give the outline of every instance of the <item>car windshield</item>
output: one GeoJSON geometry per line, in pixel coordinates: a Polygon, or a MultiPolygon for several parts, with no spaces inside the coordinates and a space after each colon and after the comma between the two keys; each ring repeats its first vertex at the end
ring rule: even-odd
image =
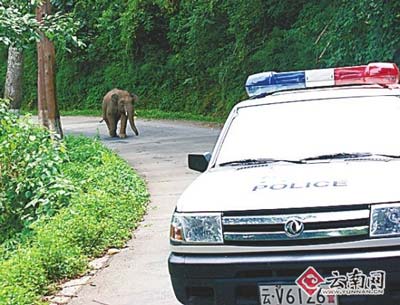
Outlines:
{"type": "Polygon", "coordinates": [[[216,163],[221,164],[241,160],[265,158],[281,160],[300,160],[308,158],[312,159],[318,156],[348,154],[357,156],[371,153],[391,155],[395,156],[400,155],[400,143],[399,139],[400,125],[400,98],[392,96],[379,96],[377,97],[369,97],[338,99],[306,101],[254,106],[239,108],[237,114],[227,132],[217,157],[216,163]]]}

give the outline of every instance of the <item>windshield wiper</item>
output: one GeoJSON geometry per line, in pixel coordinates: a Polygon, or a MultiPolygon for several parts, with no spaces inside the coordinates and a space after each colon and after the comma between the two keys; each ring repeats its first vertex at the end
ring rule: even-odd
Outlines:
{"type": "Polygon", "coordinates": [[[369,157],[373,155],[370,153],[350,153],[340,152],[342,153],[328,154],[312,157],[305,158],[300,160],[303,161],[308,161],[321,160],[340,159],[347,159],[358,158],[369,157]]]}
{"type": "Polygon", "coordinates": [[[235,160],[222,163],[219,164],[219,166],[224,166],[231,165],[229,166],[241,165],[245,165],[264,164],[280,162],[286,162],[300,164],[305,162],[301,160],[289,160],[283,159],[263,158],[259,158],[257,159],[247,159],[235,160]]]}
{"type": "Polygon", "coordinates": [[[341,159],[364,158],[372,157],[374,156],[378,156],[390,158],[400,158],[400,155],[380,154],[371,153],[367,152],[361,153],[348,153],[343,152],[339,153],[331,154],[327,154],[311,157],[305,158],[298,160],[283,159],[265,158],[244,159],[236,160],[220,163],[219,166],[229,166],[250,165],[265,164],[272,163],[283,162],[299,164],[304,164],[308,161],[322,160],[341,159]]]}
{"type": "Polygon", "coordinates": [[[400,155],[383,154],[379,153],[373,153],[372,156],[378,156],[390,158],[394,159],[399,158],[400,158],[400,155]]]}

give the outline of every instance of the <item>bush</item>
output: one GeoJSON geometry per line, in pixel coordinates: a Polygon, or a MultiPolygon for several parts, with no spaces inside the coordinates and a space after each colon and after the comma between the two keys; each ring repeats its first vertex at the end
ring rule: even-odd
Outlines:
{"type": "Polygon", "coordinates": [[[53,139],[48,131],[30,124],[27,119],[21,120],[15,115],[7,111],[7,103],[0,101],[0,243],[25,228],[41,217],[52,216],[61,208],[67,205],[74,188],[69,181],[61,174],[60,167],[66,156],[64,144],[53,139]]]}
{"type": "Polygon", "coordinates": [[[34,127],[25,119],[19,119],[6,111],[5,106],[0,107],[0,125],[7,129],[1,128],[1,148],[1,187],[10,187],[1,204],[7,204],[7,211],[20,224],[1,236],[2,240],[14,235],[0,246],[0,305],[25,305],[42,304],[41,296],[51,291],[52,284],[85,272],[89,258],[102,254],[108,247],[122,247],[145,211],[148,195],[143,181],[134,173],[129,165],[101,144],[98,140],[81,137],[68,136],[61,143],[53,140],[48,132],[38,127],[34,127]],[[37,199],[37,204],[31,205],[27,210],[17,198],[24,203],[30,198],[37,199]],[[51,186],[49,194],[41,190],[44,185],[51,186]],[[18,196],[28,190],[33,193],[28,196],[18,196]],[[11,211],[14,205],[21,208],[16,209],[19,213],[11,211]],[[13,241],[13,247],[9,248],[10,240],[13,241]],[[24,228],[16,234],[20,225],[24,228]],[[34,170],[30,163],[36,164],[34,170]]]}

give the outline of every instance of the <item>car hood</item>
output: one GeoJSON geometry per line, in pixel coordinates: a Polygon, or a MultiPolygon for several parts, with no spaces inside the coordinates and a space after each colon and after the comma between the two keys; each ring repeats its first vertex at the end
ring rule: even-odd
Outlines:
{"type": "Polygon", "coordinates": [[[177,212],[208,212],[297,208],[330,206],[335,205],[348,205],[391,202],[400,200],[400,162],[396,160],[367,160],[346,161],[340,160],[329,162],[311,163],[307,164],[277,163],[267,165],[236,167],[221,167],[207,171],[198,177],[184,192],[178,201],[177,212]]]}

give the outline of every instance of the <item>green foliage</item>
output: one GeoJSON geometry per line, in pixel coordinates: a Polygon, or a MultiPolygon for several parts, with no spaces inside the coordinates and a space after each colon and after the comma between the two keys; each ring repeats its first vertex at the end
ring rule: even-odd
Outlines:
{"type": "Polygon", "coordinates": [[[29,45],[33,41],[37,40],[41,37],[39,35],[40,25],[33,14],[25,11],[26,6],[30,8],[30,3],[26,4],[16,3],[9,1],[0,1],[0,42],[6,45],[15,45],[22,46],[29,45]]]}
{"type": "MultiPolygon", "coordinates": [[[[2,201],[4,196],[18,197],[17,194],[27,192],[19,188],[34,185],[29,198],[45,199],[40,184],[42,180],[50,189],[45,195],[53,201],[45,204],[52,206],[53,210],[41,208],[42,202],[36,206],[29,223],[12,214],[16,222],[25,226],[16,234],[18,228],[14,225],[11,230],[0,232],[1,239],[9,238],[0,245],[0,304],[13,305],[25,305],[42,304],[40,297],[50,291],[53,283],[83,273],[86,269],[88,259],[101,254],[109,247],[122,247],[144,213],[148,197],[144,182],[135,174],[127,163],[123,161],[114,153],[104,147],[99,141],[82,137],[67,136],[62,142],[54,142],[48,132],[10,114],[3,107],[0,111],[1,156],[8,159],[0,159],[2,183],[8,182],[7,189],[1,188],[2,201]],[[59,193],[60,198],[56,200],[54,193],[59,185],[52,187],[49,183],[53,181],[65,183],[62,189],[65,193],[59,193]],[[57,206],[54,204],[61,199],[62,204],[57,206]],[[24,185],[20,184],[20,179],[24,179],[24,185]],[[7,136],[7,131],[13,134],[7,136]]],[[[15,200],[9,203],[11,210],[19,206],[19,202],[15,200]]]]}
{"type": "MultiPolygon", "coordinates": [[[[62,48],[68,50],[67,46],[70,44],[80,47],[85,45],[75,36],[79,23],[73,19],[70,14],[59,11],[53,14],[44,16],[43,21],[38,22],[34,13],[36,7],[43,2],[34,0],[28,1],[21,0],[17,1],[3,0],[0,3],[0,42],[7,46],[11,45],[21,48],[25,48],[40,40],[40,33],[44,33],[47,38],[58,43],[62,48]]],[[[52,1],[55,6],[62,7],[61,1],[52,1]]]]}
{"type": "MultiPolygon", "coordinates": [[[[60,109],[101,109],[101,99],[108,90],[117,87],[137,93],[141,99],[137,105],[139,109],[156,109],[167,112],[177,112],[224,117],[236,102],[246,97],[243,84],[249,74],[269,70],[279,71],[348,65],[363,64],[373,61],[394,61],[400,64],[400,1],[366,0],[357,1],[335,0],[309,1],[247,0],[134,0],[120,1],[98,0],[76,0],[68,6],[68,10],[80,26],[77,34],[88,47],[84,49],[73,49],[71,54],[60,50],[57,55],[58,67],[57,84],[60,109]]],[[[26,101],[33,106],[35,83],[31,76],[37,74],[33,65],[25,68],[26,101]]],[[[35,62],[35,53],[28,51],[26,63],[35,62]]]]}
{"type": "Polygon", "coordinates": [[[0,243],[17,232],[28,226],[41,217],[53,216],[61,208],[67,205],[74,187],[61,175],[60,167],[65,158],[65,149],[63,144],[53,139],[47,131],[29,123],[27,119],[21,120],[7,111],[7,105],[4,101],[0,103],[0,243]]]}

